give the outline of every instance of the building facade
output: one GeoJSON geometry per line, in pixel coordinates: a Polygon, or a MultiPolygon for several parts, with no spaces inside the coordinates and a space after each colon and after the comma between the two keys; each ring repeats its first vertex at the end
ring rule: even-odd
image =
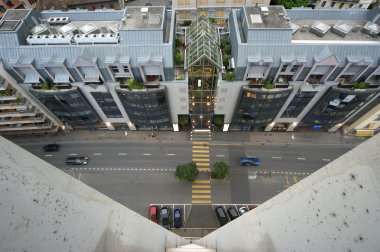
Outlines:
{"type": "Polygon", "coordinates": [[[372,3],[378,2],[375,0],[342,0],[338,1],[332,0],[312,0],[311,3],[316,8],[335,8],[339,9],[356,8],[368,9],[372,3]]]}
{"type": "Polygon", "coordinates": [[[0,51],[2,77],[23,92],[42,108],[42,113],[53,120],[55,126],[64,125],[90,129],[97,128],[131,130],[177,130],[187,125],[178,118],[187,117],[193,129],[208,129],[239,130],[292,131],[296,129],[322,130],[335,131],[354,122],[377,104],[380,93],[379,82],[380,70],[379,9],[368,10],[302,9],[285,10],[282,6],[261,6],[255,5],[231,8],[228,15],[220,24],[204,15],[192,15],[186,25],[181,17],[181,10],[168,10],[164,7],[130,7],[120,10],[104,10],[89,11],[83,10],[35,12],[31,10],[8,10],[0,23],[0,41],[4,46],[0,51]]]}

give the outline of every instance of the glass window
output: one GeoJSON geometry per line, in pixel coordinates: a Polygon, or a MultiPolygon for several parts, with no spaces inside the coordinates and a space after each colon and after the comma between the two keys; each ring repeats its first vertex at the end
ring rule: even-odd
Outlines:
{"type": "Polygon", "coordinates": [[[178,0],[178,5],[180,6],[184,5],[184,0],[178,0]]]}
{"type": "Polygon", "coordinates": [[[216,3],[225,3],[225,0],[216,0],[216,3]]]}
{"type": "Polygon", "coordinates": [[[234,0],[234,3],[242,3],[242,0],[234,0]]]}
{"type": "Polygon", "coordinates": [[[208,0],[200,0],[200,4],[207,4],[208,2],[208,0]]]}
{"type": "Polygon", "coordinates": [[[119,70],[117,66],[110,66],[111,71],[114,73],[119,73],[119,70]]]}
{"type": "Polygon", "coordinates": [[[224,15],[224,11],[220,9],[218,10],[216,10],[215,15],[215,17],[222,18],[224,15]]]}

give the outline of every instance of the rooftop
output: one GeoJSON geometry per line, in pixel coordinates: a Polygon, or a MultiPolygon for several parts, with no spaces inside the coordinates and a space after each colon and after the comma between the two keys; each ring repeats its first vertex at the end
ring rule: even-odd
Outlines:
{"type": "Polygon", "coordinates": [[[122,22],[121,29],[160,29],[163,23],[165,7],[150,7],[130,7],[126,8],[125,14],[122,22]]]}
{"type": "Polygon", "coordinates": [[[250,29],[263,28],[290,28],[290,26],[286,14],[285,9],[281,6],[272,6],[268,7],[258,7],[260,8],[252,7],[245,7],[245,12],[246,18],[248,22],[248,26],[250,29]]]}
{"type": "Polygon", "coordinates": [[[294,33],[293,32],[292,40],[308,40],[339,41],[343,40],[348,41],[379,41],[379,36],[371,36],[366,34],[362,32],[363,27],[367,24],[368,20],[323,20],[319,21],[315,20],[303,20],[291,20],[291,22],[300,28],[294,33]],[[330,28],[324,30],[324,35],[320,36],[316,34],[311,32],[310,29],[315,24],[319,27],[330,28]],[[333,32],[331,28],[334,26],[342,31],[346,35],[343,37],[333,32]],[[318,25],[320,23],[324,25],[318,25]]]}
{"type": "Polygon", "coordinates": [[[9,9],[4,15],[1,20],[0,23],[0,31],[12,31],[16,30],[17,27],[21,20],[25,18],[28,14],[31,11],[29,10],[21,10],[9,9]]]}

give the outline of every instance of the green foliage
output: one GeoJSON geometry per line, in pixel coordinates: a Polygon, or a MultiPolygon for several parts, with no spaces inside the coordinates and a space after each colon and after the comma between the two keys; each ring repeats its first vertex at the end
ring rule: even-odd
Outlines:
{"type": "Polygon", "coordinates": [[[59,90],[57,86],[56,85],[52,85],[51,88],[51,90],[58,91],[59,90]]]}
{"type": "Polygon", "coordinates": [[[179,65],[183,63],[183,57],[180,51],[177,49],[175,55],[174,54],[175,65],[179,65]]]}
{"type": "Polygon", "coordinates": [[[368,83],[362,82],[354,82],[353,85],[353,89],[367,89],[368,87],[368,83]]]}
{"type": "Polygon", "coordinates": [[[176,48],[183,46],[182,45],[182,43],[180,39],[178,38],[176,38],[175,43],[176,48]]]}
{"type": "Polygon", "coordinates": [[[228,38],[222,37],[220,41],[222,52],[223,50],[223,53],[227,54],[231,54],[231,46],[229,41],[228,38]]]}
{"type": "Polygon", "coordinates": [[[266,82],[265,80],[263,84],[265,89],[274,89],[275,87],[275,85],[266,80],[266,82]]]}
{"type": "Polygon", "coordinates": [[[224,75],[224,79],[228,81],[234,81],[235,79],[234,73],[232,72],[226,72],[224,75]]]}
{"type": "Polygon", "coordinates": [[[212,23],[215,23],[216,21],[216,19],[211,17],[209,17],[209,21],[212,23]]]}
{"type": "Polygon", "coordinates": [[[199,172],[197,169],[196,163],[193,161],[183,165],[177,165],[175,173],[176,178],[180,180],[188,181],[189,182],[193,182],[196,178],[199,172]]]}
{"type": "Polygon", "coordinates": [[[223,65],[227,68],[229,64],[229,61],[231,57],[229,54],[223,54],[223,65]]]}
{"type": "Polygon", "coordinates": [[[215,115],[213,118],[213,122],[216,126],[221,127],[223,124],[224,120],[224,116],[222,115],[215,115]]]}
{"type": "Polygon", "coordinates": [[[178,117],[179,121],[179,125],[182,127],[185,127],[189,125],[190,121],[189,116],[187,115],[179,115],[178,117]]]}
{"type": "Polygon", "coordinates": [[[140,83],[136,80],[132,78],[130,79],[128,79],[128,84],[129,84],[128,86],[129,90],[143,89],[144,87],[144,83],[140,83]]]}
{"type": "Polygon", "coordinates": [[[278,5],[282,5],[287,9],[291,9],[293,7],[298,7],[307,6],[309,4],[309,0],[275,0],[275,4],[278,5]]]}
{"type": "Polygon", "coordinates": [[[185,80],[185,75],[183,74],[179,74],[176,78],[176,80],[185,80]]]}
{"type": "Polygon", "coordinates": [[[50,88],[50,86],[48,82],[43,82],[41,86],[42,89],[45,90],[49,90],[50,88]]]}
{"type": "Polygon", "coordinates": [[[190,20],[186,20],[184,21],[179,25],[182,26],[190,26],[191,25],[191,21],[190,20]]]}
{"type": "Polygon", "coordinates": [[[216,162],[215,164],[214,162],[213,169],[214,169],[212,173],[212,177],[216,179],[224,179],[228,178],[229,174],[230,167],[225,163],[223,162],[216,162]]]}

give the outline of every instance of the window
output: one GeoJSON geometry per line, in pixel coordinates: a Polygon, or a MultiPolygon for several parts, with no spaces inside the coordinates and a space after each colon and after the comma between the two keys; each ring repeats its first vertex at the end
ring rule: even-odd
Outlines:
{"type": "Polygon", "coordinates": [[[341,3],[339,6],[340,10],[342,7],[343,9],[344,3],[341,3]]]}
{"type": "Polygon", "coordinates": [[[123,69],[125,73],[129,73],[129,67],[127,66],[123,66],[123,69]]]}
{"type": "Polygon", "coordinates": [[[352,8],[353,6],[353,4],[349,4],[349,8],[352,8]]]}
{"type": "Polygon", "coordinates": [[[216,0],[216,3],[225,3],[225,0],[216,0]]]}
{"type": "Polygon", "coordinates": [[[200,4],[208,4],[208,0],[200,0],[200,4]]]}
{"type": "Polygon", "coordinates": [[[185,0],[185,5],[190,5],[190,0],[185,0]]]}
{"type": "Polygon", "coordinates": [[[287,66],[288,65],[283,65],[281,69],[281,72],[286,72],[287,66]]]}
{"type": "Polygon", "coordinates": [[[189,11],[183,11],[179,13],[180,20],[181,19],[190,19],[191,17],[191,15],[189,11]]]}
{"type": "Polygon", "coordinates": [[[335,7],[333,6],[337,3],[336,2],[332,2],[331,7],[335,7]]]}
{"type": "Polygon", "coordinates": [[[184,5],[184,0],[178,0],[178,5],[180,6],[184,5]]]}
{"type": "Polygon", "coordinates": [[[323,1],[321,5],[321,7],[325,7],[327,1],[323,1]]]}
{"type": "Polygon", "coordinates": [[[220,18],[224,16],[224,11],[220,9],[218,11],[217,9],[215,13],[215,17],[216,17],[220,18]]]}
{"type": "Polygon", "coordinates": [[[114,73],[119,73],[119,70],[117,66],[110,66],[111,71],[114,73]]]}
{"type": "Polygon", "coordinates": [[[256,3],[260,4],[264,4],[264,1],[266,0],[252,0],[252,4],[256,4],[256,3]]]}
{"type": "Polygon", "coordinates": [[[298,71],[299,67],[299,65],[294,65],[293,67],[292,65],[291,72],[293,72],[294,73],[298,71]]]}
{"type": "Polygon", "coordinates": [[[207,17],[208,15],[208,11],[206,10],[200,10],[199,12],[199,16],[203,16],[207,17]]]}
{"type": "Polygon", "coordinates": [[[242,3],[242,0],[234,0],[234,3],[242,3]]]}

